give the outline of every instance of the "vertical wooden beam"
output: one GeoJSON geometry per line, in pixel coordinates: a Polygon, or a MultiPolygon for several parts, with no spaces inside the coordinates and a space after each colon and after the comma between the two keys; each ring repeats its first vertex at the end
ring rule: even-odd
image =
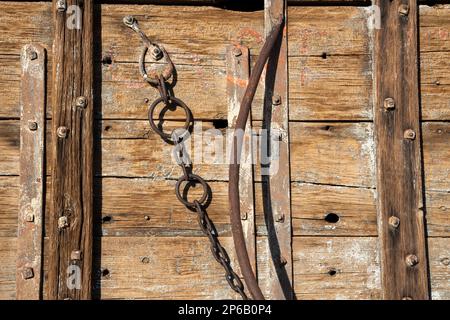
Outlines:
{"type": "Polygon", "coordinates": [[[375,64],[375,131],[377,147],[377,180],[379,227],[381,243],[382,277],[384,299],[428,299],[429,295],[422,186],[421,145],[419,110],[418,55],[418,6],[416,0],[395,0],[391,1],[377,0],[381,15],[380,29],[375,31],[375,50],[374,54],[375,64]]]}
{"type": "MultiPolygon", "coordinates": [[[[272,299],[293,299],[292,272],[292,241],[290,195],[289,141],[288,110],[287,28],[287,20],[285,21],[282,35],[266,66],[265,92],[264,106],[263,129],[268,130],[269,142],[269,147],[272,151],[270,165],[266,169],[271,172],[263,177],[263,196],[266,224],[268,228],[268,239],[271,256],[270,275],[271,280],[266,297],[272,299]],[[276,153],[273,146],[278,144],[276,153]]],[[[287,19],[287,6],[285,0],[265,0],[265,30],[266,36],[283,13],[287,19]]]]}
{"type": "Polygon", "coordinates": [[[18,223],[16,288],[16,299],[21,300],[40,300],[42,286],[41,275],[44,197],[43,193],[45,180],[44,167],[45,125],[46,75],[46,52],[44,48],[38,45],[24,45],[21,54],[21,64],[22,68],[20,138],[20,193],[18,223]]]}
{"type": "MultiPolygon", "coordinates": [[[[256,274],[256,245],[255,222],[254,194],[253,177],[253,150],[251,126],[251,115],[246,124],[245,136],[243,140],[242,161],[240,167],[240,179],[239,183],[240,189],[241,220],[245,237],[245,242],[254,274],[256,274]]],[[[228,108],[228,116],[229,128],[235,128],[235,126],[241,103],[249,78],[250,72],[250,57],[248,48],[240,45],[232,45],[227,48],[227,86],[228,108]]]]}
{"type": "Polygon", "coordinates": [[[48,278],[48,299],[91,299],[92,254],[93,234],[92,236],[93,213],[93,102],[93,0],[53,0],[53,7],[55,24],[54,33],[53,58],[52,137],[52,208],[49,220],[49,255],[48,278]]]}

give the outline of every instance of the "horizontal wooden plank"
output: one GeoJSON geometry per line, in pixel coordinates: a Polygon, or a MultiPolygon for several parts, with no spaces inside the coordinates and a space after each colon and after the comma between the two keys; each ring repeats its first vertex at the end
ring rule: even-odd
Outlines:
{"type": "Polygon", "coordinates": [[[290,123],[291,156],[291,180],[299,182],[328,184],[350,186],[374,187],[374,158],[373,131],[371,123],[290,123]]]}
{"type": "MultiPolygon", "coordinates": [[[[229,288],[222,268],[211,255],[209,243],[207,237],[181,238],[138,237],[134,238],[124,237],[102,237],[101,242],[101,254],[96,253],[97,262],[101,269],[98,275],[107,274],[94,280],[94,295],[98,295],[103,299],[237,299],[237,295],[229,288]]],[[[229,253],[233,266],[238,266],[235,261],[231,238],[221,236],[220,240],[229,253]]]]}
{"type": "MultiPolygon", "coordinates": [[[[300,300],[311,299],[381,299],[380,268],[377,258],[377,238],[365,237],[366,238],[356,237],[352,238],[340,237],[323,238],[319,237],[293,237],[293,246],[294,280],[296,298],[300,300]]],[[[266,278],[274,275],[267,275],[267,261],[271,258],[267,246],[267,238],[259,238],[257,242],[258,248],[258,266],[260,283],[264,292],[268,284],[266,278]]]]}
{"type": "Polygon", "coordinates": [[[15,299],[16,293],[15,276],[16,278],[16,239],[11,237],[0,237],[0,260],[1,264],[0,273],[0,300],[8,300],[15,299]]]}
{"type": "Polygon", "coordinates": [[[440,5],[431,6],[423,5],[419,7],[419,21],[420,33],[419,31],[420,49],[420,53],[429,52],[435,52],[439,51],[450,52],[450,4],[442,4],[440,5]]]}

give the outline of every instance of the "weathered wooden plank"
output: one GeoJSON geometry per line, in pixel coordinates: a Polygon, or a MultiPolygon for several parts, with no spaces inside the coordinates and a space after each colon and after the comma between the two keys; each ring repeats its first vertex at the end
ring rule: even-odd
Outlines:
{"type": "MultiPolygon", "coordinates": [[[[252,135],[248,134],[251,129],[251,117],[248,118],[246,126],[246,134],[243,139],[243,145],[247,147],[242,150],[240,166],[239,192],[242,229],[244,233],[246,247],[254,274],[256,275],[256,239],[254,197],[253,168],[253,152],[252,135]]],[[[230,46],[227,50],[227,85],[228,107],[228,128],[235,129],[237,117],[239,113],[240,105],[242,99],[247,85],[250,73],[250,58],[248,48],[243,46],[230,46]]],[[[229,193],[224,190],[225,194],[229,193]]],[[[232,139],[228,143],[232,143],[232,139]]]]}
{"type": "Polygon", "coordinates": [[[372,123],[344,123],[335,122],[331,123],[290,123],[291,159],[291,181],[349,186],[374,187],[374,171],[372,123]]]}
{"type": "Polygon", "coordinates": [[[264,165],[264,172],[261,168],[261,173],[264,217],[267,226],[268,242],[269,248],[273,258],[269,264],[270,273],[276,275],[270,279],[267,289],[269,299],[284,299],[289,300],[293,298],[293,281],[292,244],[292,233],[290,197],[289,126],[288,75],[287,37],[288,28],[287,4],[285,0],[265,0],[265,32],[267,36],[281,15],[285,17],[282,33],[269,58],[266,68],[264,86],[264,107],[262,128],[267,131],[268,142],[263,141],[262,150],[278,150],[270,152],[270,163],[264,165]]]}
{"type": "Polygon", "coordinates": [[[0,259],[2,266],[0,269],[0,300],[10,300],[16,298],[16,238],[8,237],[0,237],[0,259]]]}
{"type": "Polygon", "coordinates": [[[424,222],[424,210],[422,188],[422,177],[420,140],[419,103],[417,24],[417,2],[412,0],[403,3],[379,1],[374,2],[381,10],[381,24],[383,28],[375,31],[375,70],[374,83],[376,92],[374,106],[375,119],[374,128],[377,146],[377,185],[379,228],[381,248],[383,299],[412,299],[416,300],[429,299],[428,290],[427,261],[424,222]]]}
{"type": "Polygon", "coordinates": [[[16,285],[16,298],[22,300],[39,300],[42,294],[41,267],[44,209],[45,198],[43,193],[45,182],[44,152],[46,131],[45,122],[46,72],[46,50],[39,45],[28,44],[23,47],[21,55],[22,73],[21,98],[20,143],[20,191],[18,221],[18,227],[16,285]]]}
{"type": "Polygon", "coordinates": [[[377,243],[377,238],[367,237],[355,237],[351,238],[341,237],[324,238],[320,237],[295,237],[293,241],[295,291],[297,299],[377,299],[381,298],[380,265],[378,260],[377,243]]]}
{"type": "Polygon", "coordinates": [[[419,7],[419,21],[420,31],[419,35],[420,49],[420,53],[431,52],[445,52],[449,53],[450,49],[450,4],[443,4],[432,6],[423,5],[419,7]]]}
{"type": "Polygon", "coordinates": [[[450,238],[430,238],[428,243],[431,284],[431,295],[433,300],[449,300],[450,298],[450,238]]]}
{"type": "MultiPolygon", "coordinates": [[[[94,290],[99,291],[101,299],[238,299],[237,295],[230,289],[223,275],[223,270],[211,255],[207,237],[182,238],[158,237],[143,238],[135,237],[102,237],[101,242],[101,252],[98,251],[96,264],[100,265],[101,271],[97,273],[102,276],[96,279],[94,290]]],[[[229,254],[235,271],[239,274],[238,266],[232,248],[232,239],[228,237],[221,237],[221,241],[229,254]]]]}
{"type": "Polygon", "coordinates": [[[19,177],[6,177],[2,176],[4,177],[0,177],[0,237],[16,237],[17,233],[18,210],[19,206],[19,177]]]}
{"type": "Polygon", "coordinates": [[[52,9],[55,18],[53,56],[53,89],[52,105],[56,107],[52,111],[52,198],[49,234],[48,287],[47,298],[52,299],[91,299],[93,216],[93,82],[93,0],[84,0],[82,4],[77,0],[67,1],[67,9],[72,5],[78,5],[80,20],[78,26],[71,26],[67,21],[68,16],[64,10],[57,10],[57,1],[54,0],[52,9]]]}

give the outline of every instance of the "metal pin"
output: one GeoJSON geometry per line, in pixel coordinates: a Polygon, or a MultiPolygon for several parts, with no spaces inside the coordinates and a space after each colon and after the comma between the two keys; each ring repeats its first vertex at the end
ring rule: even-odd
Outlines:
{"type": "Polygon", "coordinates": [[[395,216],[391,216],[390,218],[389,216],[389,225],[394,228],[398,228],[399,224],[400,224],[400,220],[399,218],[395,216]]]}
{"type": "Polygon", "coordinates": [[[384,108],[386,111],[395,109],[395,101],[394,99],[389,97],[384,100],[384,108]]]}
{"type": "Polygon", "coordinates": [[[406,129],[408,130],[405,130],[404,134],[404,138],[406,139],[413,140],[415,139],[416,135],[414,131],[415,130],[410,129],[406,129]]]}
{"type": "Polygon", "coordinates": [[[28,128],[30,131],[34,131],[37,130],[38,126],[37,122],[35,121],[29,120],[28,123],[28,128]]]}
{"type": "Polygon", "coordinates": [[[281,213],[277,213],[275,217],[276,222],[284,222],[285,217],[284,214],[281,213]]]}
{"type": "Polygon", "coordinates": [[[67,137],[68,129],[64,126],[60,126],[62,127],[58,127],[57,132],[57,136],[62,139],[66,138],[67,137]]]}
{"type": "Polygon", "coordinates": [[[34,277],[34,273],[33,268],[29,267],[24,267],[21,272],[22,276],[24,280],[30,279],[34,277]]]}
{"type": "Polygon", "coordinates": [[[405,260],[406,264],[410,267],[412,267],[418,264],[419,260],[417,256],[413,254],[411,254],[407,256],[405,260]]]}

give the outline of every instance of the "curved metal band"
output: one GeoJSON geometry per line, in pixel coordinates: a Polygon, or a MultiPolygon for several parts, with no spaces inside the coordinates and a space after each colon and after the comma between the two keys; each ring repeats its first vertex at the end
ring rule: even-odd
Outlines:
{"type": "Polygon", "coordinates": [[[237,130],[245,130],[246,123],[248,118],[251,106],[262,72],[270,54],[274,48],[283,26],[284,18],[281,16],[274,27],[271,31],[266,40],[251,74],[244,96],[242,100],[235,128],[232,144],[231,161],[229,169],[229,197],[231,210],[230,215],[232,233],[237,257],[244,280],[253,299],[258,300],[265,300],[252,269],[245,241],[240,215],[239,177],[240,146],[242,145],[243,139],[243,135],[237,134],[237,130]]]}

